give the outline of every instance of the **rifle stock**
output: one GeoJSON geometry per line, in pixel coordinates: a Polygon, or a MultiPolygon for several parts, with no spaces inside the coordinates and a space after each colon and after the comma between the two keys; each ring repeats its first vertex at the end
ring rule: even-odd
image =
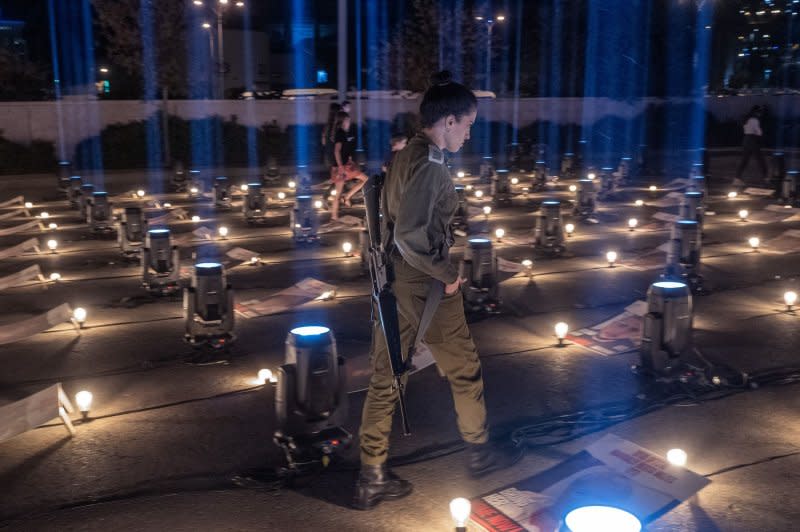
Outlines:
{"type": "Polygon", "coordinates": [[[364,189],[367,228],[369,235],[370,272],[372,283],[372,295],[377,307],[380,321],[386,344],[395,387],[398,393],[398,400],[404,435],[410,435],[410,430],[404,397],[404,388],[402,379],[406,371],[406,365],[402,357],[402,345],[400,333],[396,298],[392,290],[391,285],[389,257],[383,246],[381,234],[380,209],[380,197],[383,178],[377,174],[368,179],[364,189]]]}

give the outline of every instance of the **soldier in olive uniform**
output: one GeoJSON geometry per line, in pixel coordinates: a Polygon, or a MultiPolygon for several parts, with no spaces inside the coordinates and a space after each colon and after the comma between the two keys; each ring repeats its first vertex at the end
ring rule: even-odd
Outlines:
{"type": "MultiPolygon", "coordinates": [[[[390,255],[394,274],[392,287],[397,299],[399,322],[404,358],[416,335],[433,279],[444,293],[423,339],[449,381],[454,401],[459,431],[468,448],[468,471],[476,477],[510,464],[489,447],[484,390],[480,361],[466,322],[457,268],[450,261],[449,252],[453,239],[450,223],[458,204],[458,197],[445,162],[444,149],[456,153],[470,137],[470,128],[476,119],[477,101],[471,90],[450,80],[449,72],[438,73],[433,86],[425,93],[420,109],[422,131],[409,141],[407,147],[395,154],[384,183],[381,205],[384,247],[390,255]]],[[[397,477],[386,466],[392,420],[397,398],[385,339],[380,323],[374,323],[370,358],[373,372],[363,409],[360,433],[361,468],[353,504],[357,509],[370,509],[383,499],[396,499],[408,495],[413,490],[410,483],[397,477]]]]}

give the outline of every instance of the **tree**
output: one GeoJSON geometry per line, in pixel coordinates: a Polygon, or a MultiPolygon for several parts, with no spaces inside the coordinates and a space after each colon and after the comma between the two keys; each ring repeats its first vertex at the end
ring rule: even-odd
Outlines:
{"type": "Polygon", "coordinates": [[[382,45],[382,60],[374,67],[377,78],[383,82],[385,86],[395,89],[408,89],[414,91],[424,91],[429,85],[430,75],[440,70],[440,48],[442,53],[443,65],[469,86],[474,84],[476,68],[476,48],[482,43],[485,47],[485,40],[479,34],[479,28],[468,12],[451,9],[436,0],[412,0],[412,14],[399,24],[388,41],[382,45]],[[461,65],[460,72],[456,71],[461,65]]]}
{"type": "Polygon", "coordinates": [[[135,79],[144,80],[146,68],[155,68],[157,88],[166,91],[174,96],[185,95],[187,88],[187,37],[186,14],[188,0],[91,0],[97,14],[97,23],[110,60],[127,71],[135,79]],[[154,62],[145,61],[143,38],[142,12],[143,4],[148,8],[152,25],[151,31],[154,62]]]}

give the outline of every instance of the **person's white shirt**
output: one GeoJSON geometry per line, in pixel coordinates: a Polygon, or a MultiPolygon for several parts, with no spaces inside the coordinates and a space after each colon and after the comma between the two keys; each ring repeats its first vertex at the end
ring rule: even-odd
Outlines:
{"type": "Polygon", "coordinates": [[[751,135],[762,136],[762,132],[759,119],[755,117],[750,117],[746,122],[743,129],[745,135],[751,135]]]}

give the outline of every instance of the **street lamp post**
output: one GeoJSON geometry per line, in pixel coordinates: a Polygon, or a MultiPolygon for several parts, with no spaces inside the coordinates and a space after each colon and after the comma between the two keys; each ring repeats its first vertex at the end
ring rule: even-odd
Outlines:
{"type": "MultiPolygon", "coordinates": [[[[215,16],[216,20],[217,41],[216,45],[217,57],[217,67],[218,81],[217,98],[220,99],[224,98],[224,77],[225,73],[224,50],[223,27],[223,17],[225,12],[225,8],[229,6],[230,0],[217,0],[216,3],[212,3],[209,7],[211,13],[215,16]]],[[[202,7],[205,5],[203,0],[192,0],[195,6],[202,7]]],[[[242,9],[245,5],[243,1],[236,1],[235,6],[242,9]]],[[[202,27],[209,30],[211,26],[208,22],[203,22],[202,27]]]]}
{"type": "Polygon", "coordinates": [[[486,26],[487,32],[486,68],[486,85],[485,90],[490,92],[491,62],[491,46],[493,26],[498,22],[505,22],[505,16],[501,14],[493,18],[490,17],[486,18],[482,16],[476,16],[475,20],[482,23],[486,26]]]}

